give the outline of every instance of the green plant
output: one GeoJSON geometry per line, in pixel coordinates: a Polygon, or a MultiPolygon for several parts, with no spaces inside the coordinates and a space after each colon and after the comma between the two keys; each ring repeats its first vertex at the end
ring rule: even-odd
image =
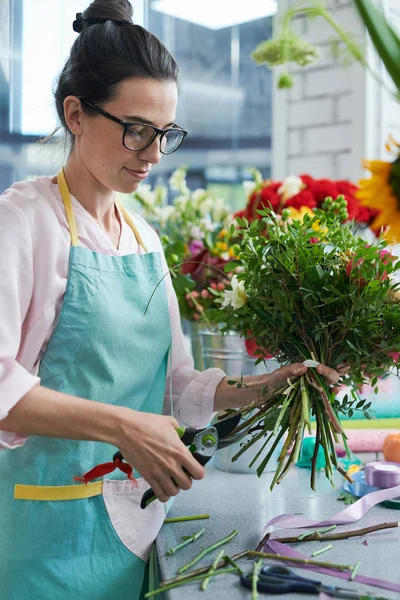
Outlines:
{"type": "MultiPolygon", "coordinates": [[[[291,28],[292,20],[301,15],[305,16],[310,19],[322,18],[329,24],[337,36],[332,43],[332,51],[338,59],[341,46],[347,50],[347,55],[342,57],[346,63],[349,58],[357,61],[370,71],[376,80],[383,85],[382,79],[370,68],[365,57],[365,50],[341,24],[335,19],[322,0],[308,0],[297,3],[283,15],[282,26],[277,32],[272,39],[261,42],[253,52],[251,56],[259,64],[266,64],[270,67],[287,66],[290,62],[294,62],[301,66],[306,66],[318,60],[319,53],[318,48],[296,35],[291,28]]],[[[400,101],[400,37],[387,20],[382,10],[376,6],[372,0],[354,0],[354,4],[378,54],[385,66],[397,90],[395,97],[400,101]]],[[[293,78],[286,68],[278,78],[278,88],[289,88],[293,86],[293,78]]]]}
{"type": "Polygon", "coordinates": [[[306,374],[275,391],[265,389],[261,394],[260,401],[240,410],[245,415],[257,408],[256,412],[236,429],[244,436],[250,432],[254,436],[244,444],[234,459],[263,437],[272,443],[269,452],[262,456],[263,447],[250,464],[260,460],[257,473],[261,475],[280,439],[287,435],[272,484],[279,483],[297,459],[305,429],[310,429],[310,415],[316,418],[316,443],[312,462],[311,485],[314,489],[317,452],[320,444],[324,450],[326,475],[331,481],[334,468],[344,473],[337,461],[334,444],[341,437],[346,446],[346,437],[338,415],[362,411],[369,417],[369,406],[358,394],[363,383],[370,382],[374,385],[392,367],[397,367],[398,350],[400,346],[400,301],[393,275],[400,271],[400,262],[386,250],[387,243],[381,239],[371,246],[353,232],[351,223],[344,223],[346,204],[344,198],[333,200],[329,197],[312,218],[306,215],[303,221],[282,222],[272,211],[259,211],[261,219],[250,223],[244,218],[238,218],[242,237],[238,258],[241,270],[232,281],[241,294],[227,291],[220,295],[221,308],[214,312],[214,318],[225,324],[223,331],[234,329],[256,340],[259,363],[266,354],[272,354],[283,364],[310,360],[325,364],[339,370],[344,363],[350,369],[343,379],[350,389],[351,400],[346,396],[340,403],[326,382],[312,366],[306,374]]]}

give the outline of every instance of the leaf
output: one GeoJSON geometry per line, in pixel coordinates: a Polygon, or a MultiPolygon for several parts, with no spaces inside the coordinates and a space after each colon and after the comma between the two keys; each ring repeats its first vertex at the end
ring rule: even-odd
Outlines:
{"type": "Polygon", "coordinates": [[[237,216],[236,219],[239,225],[244,228],[247,228],[248,224],[248,220],[245,218],[244,218],[237,216]]]}
{"type": "Polygon", "coordinates": [[[233,271],[239,266],[241,265],[240,261],[229,261],[224,265],[224,269],[225,273],[229,273],[233,271]]]}
{"type": "Polygon", "coordinates": [[[377,8],[371,0],[355,0],[355,4],[366,27],[379,56],[383,62],[396,87],[400,90],[400,40],[397,34],[395,33],[386,19],[383,10],[377,8]]]}
{"type": "Polygon", "coordinates": [[[359,499],[358,497],[349,492],[341,492],[338,498],[336,499],[339,501],[343,501],[346,505],[350,505],[358,501],[359,499]]]}
{"type": "Polygon", "coordinates": [[[357,352],[358,352],[356,347],[349,341],[351,340],[346,340],[347,343],[350,347],[351,348],[357,352]]]}
{"type": "Polygon", "coordinates": [[[196,284],[190,276],[191,275],[186,275],[180,274],[172,279],[174,289],[177,295],[180,296],[184,294],[188,291],[192,291],[196,286],[196,284]]]}

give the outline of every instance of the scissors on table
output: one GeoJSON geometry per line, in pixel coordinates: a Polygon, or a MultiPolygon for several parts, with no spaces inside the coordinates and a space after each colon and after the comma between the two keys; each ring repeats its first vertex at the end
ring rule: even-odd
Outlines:
{"type": "MultiPolygon", "coordinates": [[[[272,594],[286,594],[290,593],[311,594],[315,595],[324,592],[329,595],[338,598],[346,598],[356,600],[360,600],[364,595],[350,590],[332,585],[326,585],[319,581],[306,578],[299,576],[291,569],[286,566],[273,566],[266,566],[261,569],[258,579],[257,588],[258,591],[272,594]]],[[[252,585],[252,573],[241,575],[241,585],[251,589],[252,585]]]]}

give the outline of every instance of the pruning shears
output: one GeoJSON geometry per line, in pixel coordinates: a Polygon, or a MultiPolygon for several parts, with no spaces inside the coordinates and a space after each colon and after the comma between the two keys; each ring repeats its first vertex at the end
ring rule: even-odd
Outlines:
{"type": "MultiPolygon", "coordinates": [[[[235,414],[205,428],[199,429],[181,427],[176,430],[183,444],[187,446],[195,459],[203,466],[207,464],[217,450],[228,446],[238,440],[243,435],[242,432],[236,435],[230,436],[239,423],[241,417],[240,414],[235,414]]],[[[141,508],[144,509],[157,498],[154,492],[151,488],[144,493],[141,502],[141,508]]]]}

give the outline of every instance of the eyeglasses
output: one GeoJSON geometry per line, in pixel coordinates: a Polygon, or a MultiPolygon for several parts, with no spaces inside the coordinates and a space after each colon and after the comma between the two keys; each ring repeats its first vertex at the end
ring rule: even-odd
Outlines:
{"type": "Polygon", "coordinates": [[[176,125],[170,128],[162,130],[148,124],[127,122],[116,117],[99,107],[83,99],[80,99],[82,103],[88,106],[101,115],[121,125],[124,129],[122,140],[124,147],[131,151],[138,151],[143,150],[151,145],[156,137],[160,134],[160,150],[162,154],[167,155],[176,151],[182,143],[188,132],[176,125]]]}

